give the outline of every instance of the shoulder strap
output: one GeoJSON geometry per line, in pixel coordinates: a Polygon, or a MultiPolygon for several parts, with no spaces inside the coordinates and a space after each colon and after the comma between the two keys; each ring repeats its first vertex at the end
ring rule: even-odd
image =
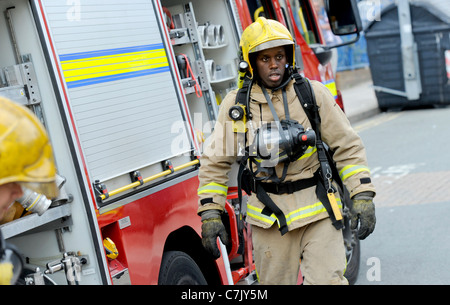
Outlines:
{"type": "Polygon", "coordinates": [[[313,129],[318,136],[319,132],[320,122],[320,117],[318,111],[319,108],[316,103],[314,93],[308,79],[303,77],[299,73],[295,73],[291,76],[295,79],[294,89],[307,116],[311,124],[313,129]]]}
{"type": "Polygon", "coordinates": [[[321,121],[319,113],[319,108],[317,105],[312,87],[308,80],[296,72],[293,76],[295,81],[294,88],[299,99],[316,135],[316,144],[322,179],[317,186],[316,191],[317,195],[325,207],[332,221],[333,225],[336,229],[341,229],[343,224],[342,222],[336,219],[334,214],[331,210],[331,206],[326,194],[328,192],[332,189],[331,180],[332,177],[343,191],[344,185],[339,175],[335,164],[330,154],[329,148],[322,142],[320,130],[320,125],[321,121]]]}
{"type": "Polygon", "coordinates": [[[243,81],[242,87],[238,90],[236,97],[235,104],[241,104],[245,106],[246,106],[247,118],[247,119],[251,119],[251,116],[249,104],[251,88],[253,83],[253,79],[248,78],[250,77],[246,77],[243,81]]]}
{"type": "MultiPolygon", "coordinates": [[[[246,167],[247,161],[249,157],[249,151],[247,146],[245,149],[245,155],[241,158],[237,177],[238,187],[238,196],[239,202],[242,202],[242,188],[249,196],[252,192],[252,187],[250,184],[250,174],[246,167]]],[[[248,77],[245,76],[243,80],[242,85],[239,89],[236,96],[235,105],[240,104],[246,106],[247,119],[251,119],[251,116],[249,106],[250,93],[253,81],[248,77]]],[[[245,139],[246,141],[246,134],[245,139]]]]}

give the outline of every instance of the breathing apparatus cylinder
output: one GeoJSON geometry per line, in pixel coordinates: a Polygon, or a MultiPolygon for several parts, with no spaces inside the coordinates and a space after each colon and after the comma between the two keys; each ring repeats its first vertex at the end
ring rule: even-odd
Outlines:
{"type": "Polygon", "coordinates": [[[281,120],[279,125],[274,122],[265,124],[257,130],[254,141],[251,147],[251,155],[256,155],[260,160],[262,167],[274,167],[279,163],[295,161],[302,156],[308,147],[315,145],[316,137],[314,130],[310,129],[305,129],[299,122],[292,120],[281,120]],[[281,130],[277,127],[281,125],[281,130]]]}

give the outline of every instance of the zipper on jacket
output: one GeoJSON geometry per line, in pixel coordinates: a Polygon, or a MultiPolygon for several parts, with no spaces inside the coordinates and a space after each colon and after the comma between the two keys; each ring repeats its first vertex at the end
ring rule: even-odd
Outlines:
{"type": "Polygon", "coordinates": [[[259,103],[260,113],[260,121],[262,124],[263,119],[262,121],[262,105],[263,104],[259,103]]]}

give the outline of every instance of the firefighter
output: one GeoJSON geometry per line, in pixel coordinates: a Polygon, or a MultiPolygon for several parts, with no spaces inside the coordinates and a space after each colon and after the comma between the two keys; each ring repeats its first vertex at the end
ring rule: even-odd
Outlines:
{"type": "MultiPolygon", "coordinates": [[[[38,193],[43,194],[50,198],[56,197],[58,193],[58,188],[56,184],[56,171],[52,149],[46,132],[43,126],[30,110],[5,98],[0,97],[0,220],[4,217],[6,212],[11,205],[23,195],[23,186],[38,193]]],[[[1,239],[0,246],[0,282],[4,284],[10,283],[13,273],[20,269],[13,266],[12,262],[8,261],[8,255],[4,255],[6,243],[1,239]]]]}
{"type": "MultiPolygon", "coordinates": [[[[300,265],[305,284],[349,284],[344,275],[346,260],[342,231],[333,226],[330,215],[318,197],[318,170],[320,166],[317,153],[317,147],[309,146],[295,161],[275,164],[273,172],[264,171],[262,158],[247,166],[257,169],[250,178],[246,177],[248,185],[261,185],[268,196],[252,195],[248,197],[246,220],[252,227],[252,233],[256,271],[261,284],[297,284],[300,265]],[[285,231],[280,233],[283,221],[285,225],[285,231]],[[275,207],[268,205],[269,200],[275,203],[275,207]],[[278,208],[282,213],[275,213],[278,208]]],[[[294,90],[294,81],[291,77],[295,63],[295,46],[291,34],[281,23],[260,17],[243,32],[240,43],[243,58],[249,65],[248,71],[253,79],[247,112],[252,113],[246,125],[245,145],[248,153],[265,123],[290,120],[302,125],[306,131],[311,125],[294,90]]],[[[358,230],[359,239],[365,239],[375,228],[375,209],[373,201],[375,191],[367,164],[365,149],[361,140],[327,88],[318,81],[310,81],[319,110],[321,121],[320,130],[322,139],[334,153],[333,157],[341,177],[353,200],[352,227],[358,230]]],[[[229,93],[221,104],[215,129],[203,154],[199,174],[199,199],[198,212],[202,221],[202,244],[216,258],[220,256],[216,241],[219,236],[224,243],[228,242],[228,236],[221,220],[227,193],[228,174],[232,165],[242,153],[242,146],[239,134],[233,128],[233,122],[229,112],[236,102],[237,90],[229,93]]],[[[335,201],[340,202],[337,192],[335,201]]]]}

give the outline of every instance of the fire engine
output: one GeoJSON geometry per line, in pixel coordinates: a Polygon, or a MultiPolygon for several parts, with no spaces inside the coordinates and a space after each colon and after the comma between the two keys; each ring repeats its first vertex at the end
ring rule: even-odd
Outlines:
{"type": "MultiPolygon", "coordinates": [[[[60,194],[43,213],[22,213],[3,220],[0,228],[4,238],[18,249],[23,256],[25,266],[20,284],[253,284],[256,279],[252,256],[251,229],[245,222],[245,205],[237,200],[236,180],[231,179],[224,221],[232,241],[230,245],[221,245],[222,257],[215,261],[203,248],[201,242],[201,223],[197,213],[197,173],[204,140],[212,130],[221,100],[231,90],[237,89],[237,69],[240,32],[260,14],[281,20],[293,31],[300,50],[303,72],[307,77],[324,82],[340,101],[327,60],[328,50],[319,44],[324,41],[310,0],[264,2],[261,8],[253,0],[133,0],[129,1],[51,0],[2,0],[0,6],[3,16],[0,21],[0,94],[32,109],[47,129],[52,143],[58,171],[60,194]],[[316,38],[313,44],[303,37],[309,33],[316,38]]],[[[358,20],[353,0],[340,1],[338,18],[358,20]]],[[[338,9],[329,1],[328,10],[338,9]]],[[[351,32],[359,32],[354,22],[351,32]]]]}

